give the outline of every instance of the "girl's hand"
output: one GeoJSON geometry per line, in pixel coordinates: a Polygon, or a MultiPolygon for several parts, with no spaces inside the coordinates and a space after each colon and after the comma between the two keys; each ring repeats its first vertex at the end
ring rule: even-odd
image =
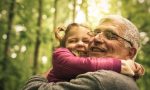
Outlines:
{"type": "Polygon", "coordinates": [[[121,73],[126,75],[140,77],[138,76],[143,76],[145,72],[144,68],[141,64],[137,63],[132,60],[121,60],[122,65],[121,68],[121,73]]]}
{"type": "Polygon", "coordinates": [[[134,72],[136,77],[137,76],[143,76],[145,72],[145,71],[144,67],[140,64],[135,62],[136,63],[134,63],[136,68],[135,68],[134,72]]]}
{"type": "Polygon", "coordinates": [[[134,76],[135,75],[134,71],[136,67],[135,68],[134,61],[132,60],[121,60],[121,73],[129,76],[134,76]]]}

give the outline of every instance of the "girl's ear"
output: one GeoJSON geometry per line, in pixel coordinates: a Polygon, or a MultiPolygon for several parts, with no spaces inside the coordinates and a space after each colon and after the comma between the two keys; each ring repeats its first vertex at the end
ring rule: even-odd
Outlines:
{"type": "Polygon", "coordinates": [[[132,47],[131,49],[130,47],[129,56],[131,59],[136,55],[137,50],[136,49],[132,47]]]}

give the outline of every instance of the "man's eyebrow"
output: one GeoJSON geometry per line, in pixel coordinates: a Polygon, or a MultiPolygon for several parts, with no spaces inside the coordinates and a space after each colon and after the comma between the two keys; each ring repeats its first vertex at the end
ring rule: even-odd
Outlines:
{"type": "Polygon", "coordinates": [[[96,29],[93,30],[95,31],[101,31],[101,29],[100,28],[96,28],[96,29]]]}
{"type": "Polygon", "coordinates": [[[112,32],[114,32],[115,33],[113,29],[111,28],[106,28],[105,30],[112,32]]]}
{"type": "Polygon", "coordinates": [[[107,28],[106,31],[108,31],[114,34],[119,35],[111,28],[107,28]]]}
{"type": "Polygon", "coordinates": [[[115,33],[117,32],[113,32],[115,31],[111,28],[106,28],[100,29],[102,28],[97,28],[93,30],[96,31],[104,31],[102,30],[109,31],[115,33]]]}

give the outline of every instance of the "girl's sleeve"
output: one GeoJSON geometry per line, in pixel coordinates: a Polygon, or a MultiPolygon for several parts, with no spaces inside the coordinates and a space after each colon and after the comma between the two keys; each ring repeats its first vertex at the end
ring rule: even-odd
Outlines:
{"type": "Polygon", "coordinates": [[[110,70],[115,71],[120,73],[121,69],[121,60],[112,58],[102,58],[86,57],[78,57],[73,55],[68,49],[64,48],[59,48],[55,50],[53,54],[53,62],[52,60],[54,73],[56,76],[56,77],[64,79],[68,79],[68,80],[75,77],[80,74],[92,71],[100,70],[104,69],[105,70],[110,70]]]}

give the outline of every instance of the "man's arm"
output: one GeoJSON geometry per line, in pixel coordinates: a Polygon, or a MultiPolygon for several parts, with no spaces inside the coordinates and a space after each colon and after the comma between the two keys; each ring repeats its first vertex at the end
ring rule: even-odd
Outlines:
{"type": "Polygon", "coordinates": [[[73,79],[69,82],[62,82],[52,83],[54,82],[48,83],[47,79],[41,76],[35,76],[31,77],[25,85],[23,89],[24,90],[97,90],[99,86],[95,83],[94,82],[94,78],[91,76],[85,76],[87,75],[83,76],[85,75],[81,76],[83,75],[79,76],[77,79],[73,79]]]}
{"type": "Polygon", "coordinates": [[[23,90],[139,90],[134,80],[132,80],[134,79],[129,77],[112,71],[101,70],[94,72],[90,72],[83,74],[80,75],[75,78],[77,79],[73,79],[69,82],[62,82],[52,83],[54,82],[48,83],[48,81],[46,79],[40,76],[35,76],[30,79],[29,80],[24,87],[23,90]]]}

